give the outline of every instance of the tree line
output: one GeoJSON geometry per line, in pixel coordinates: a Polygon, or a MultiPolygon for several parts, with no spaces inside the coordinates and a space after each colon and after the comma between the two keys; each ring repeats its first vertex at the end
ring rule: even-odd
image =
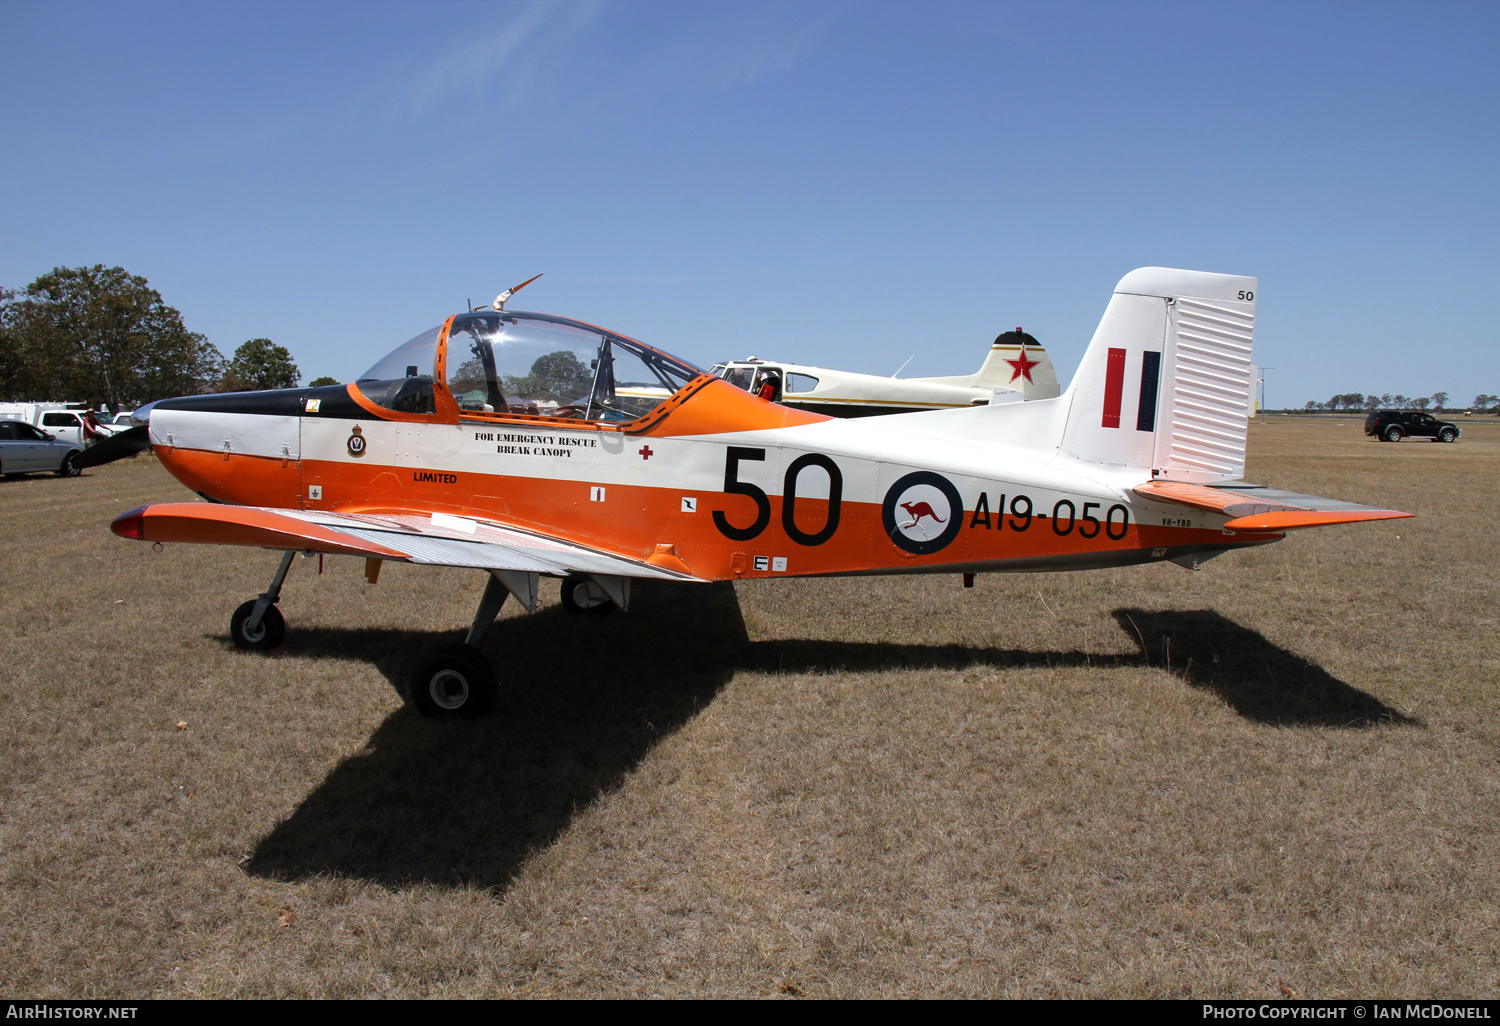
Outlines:
{"type": "MultiPolygon", "coordinates": [[[[228,359],[202,334],[187,330],[179,311],[168,305],[145,278],[102,266],[55,269],[18,291],[0,287],[0,401],[76,401],[118,412],[158,399],[181,395],[297,386],[302,376],[288,350],[265,338],[249,339],[228,359]]],[[[333,379],[319,379],[311,384],[334,383],[333,379]]]]}
{"type": "MultiPolygon", "coordinates": [[[[1304,408],[1309,411],[1320,410],[1345,410],[1350,411],[1386,409],[1406,409],[1425,410],[1430,407],[1439,410],[1446,408],[1450,394],[1440,391],[1425,397],[1409,398],[1403,395],[1350,393],[1336,395],[1326,402],[1309,401],[1304,408]]],[[[1500,408],[1500,395],[1479,393],[1468,408],[1481,412],[1492,407],[1500,408]]]]}

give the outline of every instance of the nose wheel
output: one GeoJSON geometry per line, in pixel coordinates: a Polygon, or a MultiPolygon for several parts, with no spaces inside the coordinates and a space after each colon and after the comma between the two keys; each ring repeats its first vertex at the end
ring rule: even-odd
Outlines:
{"type": "Polygon", "coordinates": [[[285,639],[286,628],[284,618],[276,606],[281,588],[296,552],[289,550],[284,553],[268,589],[254,600],[247,601],[237,608],[231,619],[230,631],[232,643],[237,647],[246,650],[266,652],[279,647],[285,639]]]}
{"type": "Polygon", "coordinates": [[[284,618],[276,606],[270,605],[265,608],[257,623],[252,625],[250,621],[258,600],[250,600],[238,607],[232,616],[230,631],[233,643],[238,648],[255,651],[269,651],[280,646],[285,639],[286,627],[284,618]]]}

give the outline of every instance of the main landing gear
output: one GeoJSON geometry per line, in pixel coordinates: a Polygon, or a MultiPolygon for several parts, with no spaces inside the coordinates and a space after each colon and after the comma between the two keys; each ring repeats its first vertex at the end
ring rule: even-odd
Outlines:
{"type": "MultiPolygon", "coordinates": [[[[410,683],[409,695],[414,706],[424,716],[434,718],[470,718],[482,715],[492,707],[500,690],[492,667],[479,650],[485,634],[509,596],[514,594],[529,611],[535,611],[538,599],[538,574],[515,571],[492,570],[465,642],[447,642],[428,649],[419,656],[410,683]]],[[[562,604],[571,613],[604,614],[617,607],[628,608],[630,579],[603,575],[597,577],[571,576],[562,581],[562,604]]]]}
{"type": "MultiPolygon", "coordinates": [[[[469,632],[464,642],[447,642],[430,647],[418,656],[408,687],[411,703],[425,718],[464,719],[479,717],[492,708],[500,690],[493,667],[480,650],[483,637],[512,593],[532,612],[538,603],[538,573],[492,569],[469,632]]],[[[237,608],[231,620],[231,639],[238,648],[263,652],[275,649],[285,641],[286,623],[276,604],[296,551],[285,551],[266,592],[237,608]]],[[[629,608],[630,578],[601,575],[567,577],[562,584],[562,604],[571,613],[600,615],[617,608],[629,608]]]]}
{"type": "Polygon", "coordinates": [[[498,695],[498,683],[492,666],[478,648],[511,591],[498,575],[491,573],[468,635],[464,642],[448,642],[431,647],[419,655],[409,686],[410,699],[420,714],[429,718],[475,718],[489,711],[498,695]]]}
{"type": "Polygon", "coordinates": [[[628,604],[629,578],[597,578],[581,575],[571,575],[562,580],[560,592],[561,602],[565,610],[572,615],[606,615],[618,607],[625,608],[628,604]]]}

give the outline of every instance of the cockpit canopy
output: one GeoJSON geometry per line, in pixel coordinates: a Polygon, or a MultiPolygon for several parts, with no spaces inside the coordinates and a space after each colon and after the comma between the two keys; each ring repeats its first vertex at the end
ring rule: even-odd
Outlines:
{"type": "Polygon", "coordinates": [[[440,342],[444,347],[445,385],[464,414],[524,414],[609,422],[633,421],[649,412],[702,373],[698,368],[627,338],[574,321],[537,313],[482,311],[454,316],[446,337],[436,328],[405,343],[355,381],[370,400],[395,411],[420,414],[436,413],[434,383],[440,342]]]}

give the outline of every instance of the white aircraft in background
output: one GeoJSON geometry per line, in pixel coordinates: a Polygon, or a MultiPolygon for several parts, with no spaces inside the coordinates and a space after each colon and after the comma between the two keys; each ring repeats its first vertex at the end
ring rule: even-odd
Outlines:
{"type": "Polygon", "coordinates": [[[769,388],[766,398],[797,409],[843,418],[987,405],[1055,398],[1060,392],[1053,364],[1038,341],[1019,327],[996,337],[978,371],[969,375],[904,379],[752,358],[715,365],[711,373],[756,395],[769,388]]]}

